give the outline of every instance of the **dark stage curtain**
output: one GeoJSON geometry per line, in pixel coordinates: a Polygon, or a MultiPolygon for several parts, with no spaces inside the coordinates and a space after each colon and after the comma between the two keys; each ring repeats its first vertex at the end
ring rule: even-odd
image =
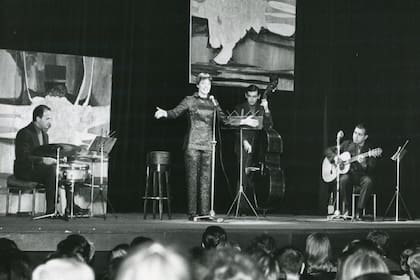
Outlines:
{"type": "MultiPolygon", "coordinates": [[[[355,124],[361,120],[370,126],[369,138],[375,145],[384,148],[384,153],[378,167],[377,189],[379,202],[378,211],[382,213],[393,194],[395,182],[395,166],[389,157],[405,139],[410,139],[409,152],[402,163],[401,184],[404,197],[413,215],[419,212],[416,201],[420,179],[418,173],[419,114],[418,105],[420,62],[419,51],[420,2],[412,0],[397,1],[322,0],[318,1],[297,1],[295,92],[281,92],[270,99],[276,130],[283,136],[285,150],[282,160],[287,186],[285,199],[277,211],[284,213],[306,214],[325,213],[327,193],[320,177],[320,167],[325,146],[334,144],[336,132],[342,128],[350,138],[355,124]]],[[[167,150],[173,153],[172,191],[174,196],[174,211],[185,212],[186,208],[183,156],[181,148],[186,125],[186,118],[170,121],[159,121],[152,119],[156,105],[168,109],[174,106],[185,96],[194,92],[196,86],[188,84],[188,67],[189,1],[131,1],[15,1],[1,1],[0,34],[0,47],[4,48],[108,57],[113,59],[113,79],[111,129],[117,131],[118,141],[111,155],[109,199],[117,212],[137,212],[142,210],[141,197],[144,189],[146,152],[153,150],[167,150]]],[[[217,173],[216,213],[224,213],[233,198],[234,186],[228,187],[219,167],[217,173]]],[[[243,89],[230,87],[214,87],[213,92],[226,110],[243,100],[243,89]]],[[[227,148],[223,150],[224,160],[228,170],[233,160],[227,148]]],[[[223,145],[229,146],[229,135],[225,135],[223,145]]],[[[233,174],[228,174],[233,185],[233,174]]]]}

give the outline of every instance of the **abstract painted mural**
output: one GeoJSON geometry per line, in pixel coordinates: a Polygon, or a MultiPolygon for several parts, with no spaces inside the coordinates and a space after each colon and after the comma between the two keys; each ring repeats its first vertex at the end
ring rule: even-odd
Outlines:
{"type": "Polygon", "coordinates": [[[191,0],[190,33],[190,82],[194,82],[196,75],[201,72],[207,72],[212,74],[214,84],[233,86],[246,86],[252,83],[264,88],[273,78],[278,79],[278,90],[294,91],[294,65],[296,5],[296,0],[191,0]]]}
{"type": "Polygon", "coordinates": [[[98,135],[108,135],[110,128],[110,114],[112,82],[112,59],[38,52],[32,52],[2,49],[0,55],[0,106],[0,173],[13,173],[14,141],[17,131],[31,122],[33,109],[38,105],[45,104],[51,108],[52,120],[52,127],[48,132],[50,139],[50,143],[63,143],[86,146],[98,135]]]}

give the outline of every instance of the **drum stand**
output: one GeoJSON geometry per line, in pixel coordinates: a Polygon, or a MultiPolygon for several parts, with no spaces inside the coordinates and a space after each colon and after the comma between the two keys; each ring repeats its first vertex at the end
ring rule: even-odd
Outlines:
{"type": "Polygon", "coordinates": [[[237,218],[239,214],[239,209],[242,197],[244,198],[250,208],[257,219],[259,218],[259,217],[255,209],[250,201],[244,191],[243,182],[243,130],[241,126],[239,130],[240,135],[239,139],[240,143],[239,142],[240,148],[240,160],[239,165],[240,169],[239,174],[239,189],[236,196],[229,209],[226,215],[230,216],[232,210],[236,203],[235,219],[236,218],[237,218]]]}
{"type": "Polygon", "coordinates": [[[60,147],[57,147],[56,154],[56,172],[55,191],[54,210],[54,212],[49,214],[47,214],[40,216],[34,217],[33,220],[36,220],[46,218],[51,218],[58,217],[61,215],[60,214],[57,207],[58,194],[59,184],[59,174],[60,166],[59,168],[60,156],[60,147]]]}
{"type": "MultiPolygon", "coordinates": [[[[104,146],[106,139],[100,143],[100,173],[98,189],[102,204],[103,218],[105,221],[106,217],[106,206],[104,205],[109,205],[109,207],[112,211],[113,213],[115,212],[113,207],[111,203],[108,198],[104,195],[103,191],[104,187],[107,184],[104,184],[104,146]]],[[[94,197],[94,190],[95,186],[96,186],[94,181],[95,175],[93,171],[94,170],[93,165],[93,160],[92,162],[91,169],[92,171],[91,176],[91,180],[90,185],[91,189],[90,206],[89,204],[90,212],[90,217],[94,216],[93,215],[93,203],[96,197],[94,197]]],[[[117,218],[117,216],[114,217],[117,218]]]]}

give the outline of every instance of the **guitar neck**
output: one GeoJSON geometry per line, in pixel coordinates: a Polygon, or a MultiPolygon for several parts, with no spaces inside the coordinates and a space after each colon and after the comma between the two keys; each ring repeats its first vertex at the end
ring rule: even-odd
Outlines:
{"type": "Polygon", "coordinates": [[[362,158],[369,157],[369,152],[370,154],[369,150],[368,152],[363,153],[353,157],[346,161],[346,164],[352,163],[358,160],[359,157],[364,157],[362,158]]]}

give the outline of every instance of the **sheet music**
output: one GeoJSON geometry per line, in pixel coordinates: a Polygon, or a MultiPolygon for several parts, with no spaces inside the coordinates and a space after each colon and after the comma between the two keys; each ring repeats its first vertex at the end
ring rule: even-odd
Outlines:
{"type": "Polygon", "coordinates": [[[111,151],[117,139],[113,137],[96,136],[89,146],[88,149],[89,152],[101,152],[101,145],[103,149],[103,151],[105,154],[109,154],[111,151]]]}

